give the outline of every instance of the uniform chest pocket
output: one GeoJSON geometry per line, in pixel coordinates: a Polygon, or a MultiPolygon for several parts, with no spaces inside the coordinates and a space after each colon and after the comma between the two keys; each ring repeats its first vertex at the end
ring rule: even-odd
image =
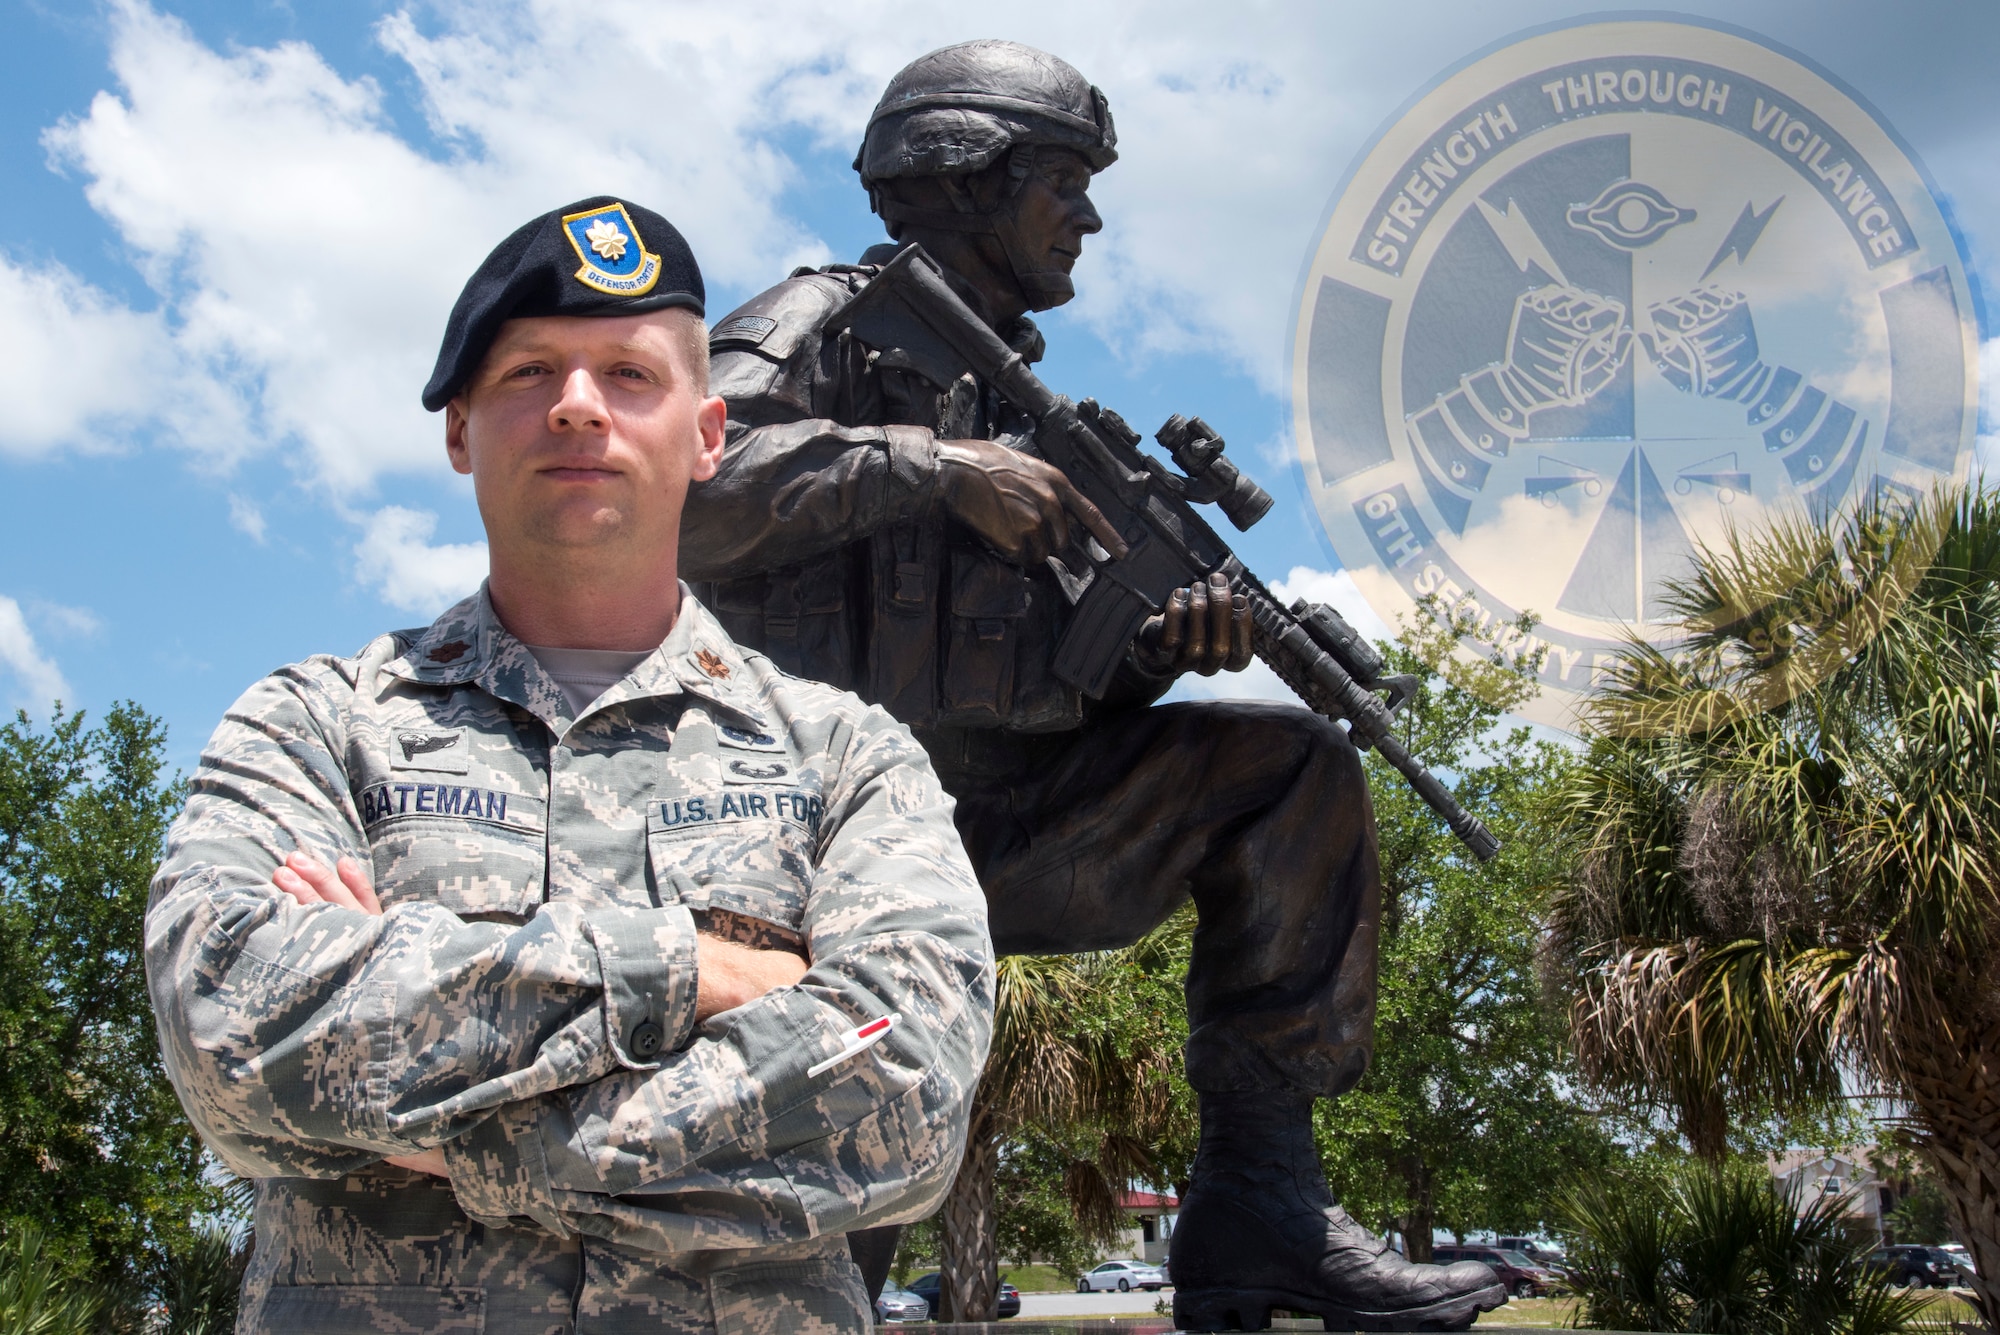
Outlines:
{"type": "Polygon", "coordinates": [[[501,916],[524,918],[543,902],[546,867],[546,803],[542,798],[447,782],[382,784],[360,795],[363,821],[370,840],[375,888],[385,908],[407,901],[435,902],[461,917],[501,916]]]}
{"type": "Polygon", "coordinates": [[[805,910],[814,872],[813,847],[821,800],[811,793],[782,787],[726,783],[706,793],[666,796],[653,800],[648,809],[648,855],[656,892],[662,904],[681,903],[700,915],[731,915],[775,929],[780,942],[803,941],[805,910]]]}

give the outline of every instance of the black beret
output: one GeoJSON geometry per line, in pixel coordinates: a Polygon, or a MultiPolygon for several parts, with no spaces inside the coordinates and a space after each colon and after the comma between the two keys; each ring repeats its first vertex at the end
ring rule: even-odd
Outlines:
{"type": "Polygon", "coordinates": [[[463,289],[451,313],[433,374],[422,395],[426,410],[440,411],[475,373],[503,322],[511,319],[550,316],[623,316],[679,306],[704,315],[704,287],[696,260],[681,233],[657,212],[608,196],[596,196],[553,210],[515,230],[488,255],[463,289]]]}

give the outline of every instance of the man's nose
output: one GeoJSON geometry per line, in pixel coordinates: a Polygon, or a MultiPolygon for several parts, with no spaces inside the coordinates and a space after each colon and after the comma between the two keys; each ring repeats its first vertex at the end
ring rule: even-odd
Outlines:
{"type": "Polygon", "coordinates": [[[1102,231],[1102,220],[1088,195],[1079,195],[1071,213],[1072,224],[1081,235],[1090,235],[1102,231]]]}
{"type": "Polygon", "coordinates": [[[564,382],[562,394],[550,412],[548,425],[552,431],[604,431],[608,429],[608,412],[594,375],[585,368],[577,368],[569,373],[564,382]]]}

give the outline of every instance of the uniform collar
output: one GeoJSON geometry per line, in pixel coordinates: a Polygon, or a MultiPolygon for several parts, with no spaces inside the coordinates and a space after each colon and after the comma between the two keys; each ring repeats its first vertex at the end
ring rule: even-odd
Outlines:
{"type": "Polygon", "coordinates": [[[684,692],[708,701],[762,728],[764,717],[755,671],[740,647],[729,637],[720,624],[682,582],[679,614],[674,627],[660,647],[600,699],[594,709],[606,708],[629,700],[684,692]]]}
{"type": "MultiPolygon", "coordinates": [[[[528,649],[499,622],[483,582],[479,590],[448,610],[415,637],[403,653],[385,666],[389,675],[430,686],[475,683],[494,696],[525,708],[561,734],[573,723],[565,695],[528,649]]],[[[703,698],[761,727],[764,717],[753,671],[743,652],[682,582],[680,614],[666,640],[594,705],[592,712],[637,699],[685,693],[703,698]]]]}

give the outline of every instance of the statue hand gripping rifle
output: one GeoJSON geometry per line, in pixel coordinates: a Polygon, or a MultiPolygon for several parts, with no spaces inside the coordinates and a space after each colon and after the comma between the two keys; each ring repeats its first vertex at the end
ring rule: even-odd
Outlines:
{"type": "Polygon", "coordinates": [[[713,386],[731,405],[725,461],[687,510],[682,559],[731,633],[790,671],[852,688],[911,725],[957,803],[957,823],[987,896],[997,950],[1057,954],[1130,944],[1192,897],[1200,921],[1187,981],[1187,1076],[1201,1098],[1201,1144],[1172,1245],[1177,1321],[1193,1329],[1264,1328],[1273,1306],[1316,1312],[1340,1329],[1462,1328],[1505,1297],[1484,1266],[1414,1266],[1355,1224],[1329,1196],[1312,1136],[1311,1101],[1347,1091],[1365,1070],[1372,1041],[1379,886],[1373,821],[1356,744],[1375,744],[1483,855],[1491,839],[1388,735],[1388,715],[1405,690],[1331,609],[1279,606],[1190,506],[1214,500],[1238,524],[1254,521],[1269,501],[1220,457],[1220,441],[1200,423],[1173,419],[1160,436],[1184,474],[1146,457],[1117,415],[1055,397],[1027,370],[1043,343],[1027,314],[1070,299],[1069,267],[1100,222],[1086,195],[1091,177],[1117,157],[1104,96],[1061,60],[1016,44],[982,40],[928,54],[895,77],[874,113],[856,167],[895,240],[849,264],[799,272],[714,326],[713,386]],[[1272,663],[1313,709],[1244,702],[1153,704],[1181,671],[1243,666],[1253,650],[1272,663]]]}

